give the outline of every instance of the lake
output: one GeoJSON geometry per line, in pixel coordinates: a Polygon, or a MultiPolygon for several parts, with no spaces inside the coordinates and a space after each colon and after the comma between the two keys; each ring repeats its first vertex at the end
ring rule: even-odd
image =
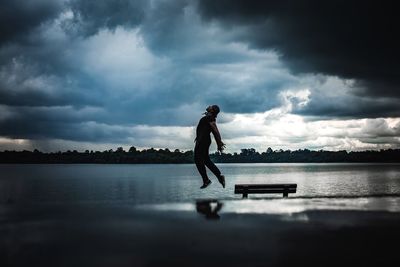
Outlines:
{"type": "MultiPolygon", "coordinates": [[[[291,194],[290,199],[341,199],[367,198],[372,197],[397,199],[400,195],[400,164],[338,164],[282,163],[280,164],[217,164],[226,177],[227,186],[224,190],[210,172],[209,177],[213,182],[206,190],[200,190],[201,179],[194,165],[190,164],[164,164],[112,165],[81,164],[31,165],[27,164],[5,165],[0,165],[0,203],[116,203],[153,204],[191,202],[200,199],[238,200],[242,196],[233,194],[235,183],[298,183],[297,194],[291,194]]],[[[252,195],[251,198],[282,198],[278,195],[252,195]]]]}
{"type": "Polygon", "coordinates": [[[224,190],[213,176],[213,183],[204,190],[200,190],[201,180],[194,165],[96,165],[73,164],[69,165],[0,165],[0,266],[231,266],[288,266],[296,264],[303,266],[319,266],[329,258],[328,266],[356,265],[369,266],[392,265],[398,261],[396,251],[400,233],[400,164],[217,164],[226,176],[227,185],[224,190]],[[235,183],[298,183],[298,192],[284,199],[281,195],[251,195],[244,200],[233,192],[235,183]]]}

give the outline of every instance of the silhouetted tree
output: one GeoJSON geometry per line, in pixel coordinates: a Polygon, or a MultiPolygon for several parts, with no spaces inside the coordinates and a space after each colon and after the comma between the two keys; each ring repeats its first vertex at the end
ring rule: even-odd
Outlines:
{"type": "MultiPolygon", "coordinates": [[[[125,153],[121,146],[119,147],[114,154],[112,149],[101,152],[97,151],[88,153],[88,149],[81,153],[76,150],[63,152],[47,153],[43,153],[36,149],[33,152],[25,150],[21,151],[6,151],[0,152],[0,163],[193,163],[193,150],[183,152],[176,148],[173,153],[168,149],[161,149],[157,150],[153,148],[138,151],[134,146],[129,149],[129,153],[125,153]]],[[[367,150],[367,151],[348,152],[344,150],[338,151],[323,151],[325,150],[312,151],[307,149],[291,151],[289,150],[283,150],[273,151],[269,149],[261,154],[253,148],[241,149],[241,153],[212,153],[210,156],[214,162],[237,163],[242,162],[246,163],[277,162],[400,162],[400,149],[392,149],[376,151],[367,150]]]]}

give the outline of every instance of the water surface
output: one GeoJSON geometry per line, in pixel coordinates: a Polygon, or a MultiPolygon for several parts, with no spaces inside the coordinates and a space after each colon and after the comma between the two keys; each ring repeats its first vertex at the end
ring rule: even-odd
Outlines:
{"type": "MultiPolygon", "coordinates": [[[[199,190],[201,179],[194,165],[190,164],[139,164],[135,165],[85,164],[28,165],[30,164],[0,165],[0,203],[83,203],[87,202],[106,203],[157,204],[168,203],[192,202],[197,199],[212,198],[223,200],[231,200],[240,199],[241,195],[234,195],[234,183],[298,183],[297,193],[290,195],[290,198],[305,199],[321,198],[326,199],[383,197],[396,198],[400,197],[400,164],[303,164],[284,163],[280,164],[217,164],[225,175],[227,184],[224,190],[216,179],[210,174],[213,183],[206,190],[199,190]]],[[[281,198],[281,195],[256,195],[252,198],[281,198]]]]}
{"type": "Polygon", "coordinates": [[[396,262],[396,245],[400,236],[400,165],[392,164],[218,164],[227,178],[227,186],[224,190],[214,177],[210,188],[200,191],[201,179],[193,165],[0,165],[0,266],[234,266],[264,266],[267,261],[270,266],[289,266],[295,264],[303,266],[318,266],[328,258],[331,266],[340,266],[344,262],[358,266],[388,266],[396,262]],[[298,192],[284,199],[281,195],[256,195],[244,200],[233,192],[235,183],[298,183],[298,192]]]}

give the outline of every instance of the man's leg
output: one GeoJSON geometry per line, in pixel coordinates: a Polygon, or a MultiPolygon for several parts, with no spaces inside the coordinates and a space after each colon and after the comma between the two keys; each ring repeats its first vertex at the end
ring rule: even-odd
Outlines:
{"type": "Polygon", "coordinates": [[[196,147],[195,149],[194,158],[196,166],[199,172],[202,177],[203,181],[204,184],[208,183],[209,179],[206,171],[204,157],[201,152],[202,152],[201,149],[200,149],[196,147]]]}
{"type": "Polygon", "coordinates": [[[217,166],[213,163],[209,157],[208,153],[207,156],[205,160],[205,164],[213,173],[218,179],[218,180],[225,189],[225,176],[221,174],[221,173],[217,166]]]}
{"type": "Polygon", "coordinates": [[[208,154],[207,155],[204,160],[204,163],[211,171],[217,178],[220,178],[221,174],[220,170],[218,168],[211,160],[208,154]]]}

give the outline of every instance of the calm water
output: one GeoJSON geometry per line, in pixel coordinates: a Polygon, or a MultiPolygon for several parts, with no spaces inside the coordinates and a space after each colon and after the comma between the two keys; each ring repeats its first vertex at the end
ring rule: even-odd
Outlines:
{"type": "MultiPolygon", "coordinates": [[[[201,180],[194,165],[86,165],[82,164],[70,165],[19,165],[0,165],[0,203],[53,203],[86,202],[111,203],[158,204],[174,202],[192,202],[197,199],[212,198],[223,200],[241,199],[241,195],[233,195],[234,183],[298,183],[298,191],[289,198],[302,199],[318,198],[332,199],[381,197],[399,199],[400,195],[400,164],[217,164],[226,176],[227,185],[224,190],[214,177],[209,175],[213,182],[206,190],[199,190],[201,180]]],[[[269,198],[280,197],[280,195],[260,195],[255,197],[269,198]]]]}
{"type": "Polygon", "coordinates": [[[0,165],[0,266],[212,266],[264,266],[266,261],[270,266],[284,266],[296,264],[315,267],[329,257],[331,266],[339,266],[344,262],[354,265],[392,265],[397,260],[395,247],[399,240],[400,204],[400,164],[218,164],[227,178],[227,186],[224,190],[214,177],[209,188],[200,191],[201,180],[194,165],[0,165]],[[246,200],[233,193],[235,183],[298,183],[298,192],[284,199],[281,195],[252,195],[246,200]]]}

